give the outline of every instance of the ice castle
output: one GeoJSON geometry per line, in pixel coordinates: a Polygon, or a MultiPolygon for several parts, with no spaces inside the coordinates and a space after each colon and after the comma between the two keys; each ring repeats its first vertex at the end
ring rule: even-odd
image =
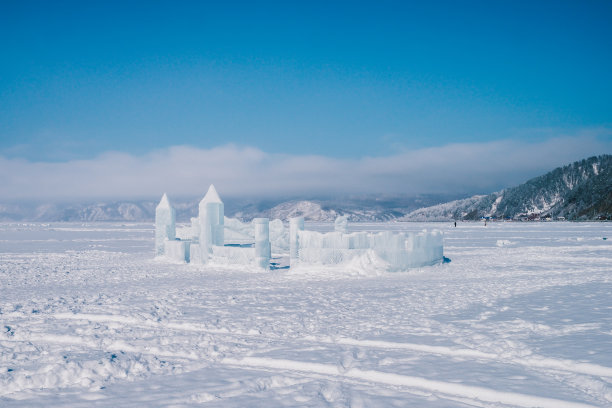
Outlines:
{"type": "Polygon", "coordinates": [[[280,219],[271,221],[267,218],[255,218],[250,224],[224,216],[224,205],[215,188],[212,184],[199,204],[199,216],[192,218],[190,227],[176,230],[176,213],[165,193],[162,197],[155,212],[155,255],[159,258],[181,263],[250,266],[269,270],[273,251],[281,257],[288,256],[290,268],[312,265],[339,265],[361,257],[376,257],[384,262],[387,271],[399,271],[443,262],[443,234],[438,230],[415,233],[396,233],[389,231],[376,233],[362,232],[348,232],[348,219],[343,215],[336,219],[333,232],[324,233],[304,230],[304,217],[290,218],[288,232],[280,219]]]}

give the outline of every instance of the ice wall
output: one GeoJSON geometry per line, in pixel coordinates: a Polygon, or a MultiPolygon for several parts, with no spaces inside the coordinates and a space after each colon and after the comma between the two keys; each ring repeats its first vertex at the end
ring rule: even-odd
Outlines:
{"type": "Polygon", "coordinates": [[[197,264],[197,265],[206,263],[208,259],[208,254],[206,254],[206,259],[202,253],[202,249],[199,243],[192,243],[194,242],[190,243],[189,252],[190,252],[189,261],[192,264],[197,264]]]}
{"type": "Polygon", "coordinates": [[[165,250],[165,257],[173,261],[181,263],[185,263],[189,260],[187,242],[179,240],[168,240],[164,242],[165,250]]]}
{"type": "Polygon", "coordinates": [[[388,262],[391,266],[392,270],[402,270],[436,264],[443,261],[443,236],[441,232],[437,230],[430,231],[424,230],[420,233],[400,234],[396,234],[400,240],[394,245],[385,245],[384,241],[373,247],[380,257],[388,262]]]}
{"type": "Polygon", "coordinates": [[[172,207],[166,194],[164,193],[155,211],[155,256],[161,256],[165,254],[165,240],[174,240],[176,236],[175,217],[175,211],[172,207]]]}
{"type": "MultiPolygon", "coordinates": [[[[297,230],[297,261],[301,264],[318,264],[329,265],[343,263],[363,255],[369,250],[373,250],[376,255],[388,263],[388,271],[398,271],[435,264],[443,261],[443,237],[441,232],[436,230],[431,232],[425,230],[419,233],[394,233],[389,231],[377,233],[358,232],[349,234],[339,232],[321,233],[313,231],[305,231],[297,230]]],[[[292,245],[292,250],[296,250],[292,245]]]]}
{"type": "Polygon", "coordinates": [[[218,246],[214,246],[212,250],[211,263],[222,264],[240,265],[249,266],[256,264],[255,248],[251,247],[218,246]]]}

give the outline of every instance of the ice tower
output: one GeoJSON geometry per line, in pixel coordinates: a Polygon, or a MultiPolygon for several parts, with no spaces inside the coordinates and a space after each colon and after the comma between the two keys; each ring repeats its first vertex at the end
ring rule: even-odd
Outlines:
{"type": "Polygon", "coordinates": [[[200,232],[199,241],[203,260],[207,259],[208,254],[212,253],[212,246],[224,246],[224,205],[219,196],[213,184],[211,184],[205,196],[199,204],[199,214],[200,232]]]}
{"type": "Polygon", "coordinates": [[[170,203],[166,194],[164,193],[155,211],[155,255],[160,256],[165,254],[165,240],[175,240],[175,212],[170,203]]]}
{"type": "Polygon", "coordinates": [[[267,270],[269,267],[271,255],[271,248],[269,238],[269,218],[255,218],[252,222],[254,226],[255,246],[255,262],[259,267],[267,270]]]}

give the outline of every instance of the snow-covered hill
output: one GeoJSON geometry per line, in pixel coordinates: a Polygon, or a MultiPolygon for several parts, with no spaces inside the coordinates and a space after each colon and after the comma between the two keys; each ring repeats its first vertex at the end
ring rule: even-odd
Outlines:
{"type": "Polygon", "coordinates": [[[269,209],[253,212],[241,211],[235,215],[248,220],[257,217],[267,217],[273,219],[287,220],[292,217],[302,216],[309,221],[318,221],[322,222],[335,220],[337,216],[342,215],[347,216],[350,221],[385,221],[394,220],[406,214],[412,209],[418,208],[419,204],[424,201],[441,201],[441,197],[405,198],[399,203],[394,200],[366,200],[358,198],[348,199],[342,202],[338,200],[294,200],[283,202],[269,209]]]}
{"type": "Polygon", "coordinates": [[[302,216],[314,221],[333,221],[339,215],[334,209],[324,209],[321,204],[310,201],[302,200],[303,201],[289,202],[282,203],[272,208],[267,212],[269,217],[275,219],[288,219],[294,217],[302,216]]]}
{"type": "Polygon", "coordinates": [[[544,175],[532,179],[521,185],[483,196],[478,196],[415,210],[400,219],[408,221],[463,219],[472,220],[482,217],[508,218],[561,217],[580,220],[605,218],[612,219],[612,155],[602,155],[578,161],[566,166],[558,168],[544,175]]]}

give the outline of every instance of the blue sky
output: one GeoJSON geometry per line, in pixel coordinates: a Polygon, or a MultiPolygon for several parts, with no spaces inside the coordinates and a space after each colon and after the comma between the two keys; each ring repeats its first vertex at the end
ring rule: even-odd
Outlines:
{"type": "MultiPolygon", "coordinates": [[[[591,154],[612,153],[612,2],[313,2],[21,2],[3,2],[0,6],[0,38],[2,53],[0,68],[0,158],[10,165],[17,161],[33,164],[99,160],[109,152],[120,152],[138,160],[179,145],[206,152],[225,146],[258,150],[267,155],[313,156],[342,161],[392,157],[432,149],[446,149],[453,145],[483,147],[499,141],[524,149],[547,143],[568,148],[549,160],[537,163],[517,163],[516,180],[591,154]],[[527,164],[533,174],[519,171],[527,164]],[[558,137],[572,142],[555,143],[558,137]]],[[[499,182],[484,186],[471,185],[466,175],[464,191],[503,187],[499,182]]]]}

